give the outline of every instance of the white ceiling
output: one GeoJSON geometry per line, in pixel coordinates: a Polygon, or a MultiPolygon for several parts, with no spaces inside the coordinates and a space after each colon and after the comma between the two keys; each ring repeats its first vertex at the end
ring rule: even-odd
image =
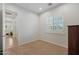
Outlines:
{"type": "Polygon", "coordinates": [[[53,4],[49,6],[48,3],[16,3],[17,5],[23,8],[31,11],[37,13],[42,13],[48,10],[50,10],[50,9],[55,7],[61,4],[62,3],[51,3],[53,4]],[[43,8],[41,10],[38,8],[43,8]]]}

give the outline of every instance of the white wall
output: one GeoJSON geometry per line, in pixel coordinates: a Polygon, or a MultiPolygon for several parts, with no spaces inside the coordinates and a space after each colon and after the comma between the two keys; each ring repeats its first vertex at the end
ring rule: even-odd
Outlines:
{"type": "Polygon", "coordinates": [[[16,20],[16,27],[17,35],[19,43],[19,44],[28,43],[30,41],[36,40],[39,39],[51,42],[52,43],[54,43],[64,47],[68,47],[68,35],[67,31],[68,33],[67,26],[70,25],[78,25],[79,23],[79,4],[64,4],[62,5],[57,7],[44,13],[40,15],[40,19],[38,15],[24,9],[18,6],[14,5],[8,5],[7,8],[11,9],[16,11],[18,15],[17,16],[15,20],[16,20]],[[62,16],[64,20],[65,24],[65,29],[64,34],[58,33],[60,34],[56,33],[52,33],[50,34],[46,33],[46,20],[48,16],[62,16]]]}
{"type": "Polygon", "coordinates": [[[0,3],[0,12],[2,9],[2,3],[0,3]]]}
{"type": "Polygon", "coordinates": [[[16,30],[19,44],[22,44],[27,43],[31,41],[36,40],[36,39],[38,35],[38,15],[37,15],[22,8],[16,5],[7,4],[6,7],[7,8],[11,9],[17,12],[17,16],[15,20],[16,22],[16,30]]]}
{"type": "Polygon", "coordinates": [[[2,43],[3,45],[2,36],[2,11],[0,11],[0,49],[2,49],[2,43]]]}
{"type": "Polygon", "coordinates": [[[0,2],[0,49],[4,48],[2,46],[3,43],[2,38],[2,4],[0,2]]]}
{"type": "Polygon", "coordinates": [[[40,16],[40,32],[39,32],[41,36],[40,36],[42,40],[49,41],[49,42],[57,44],[64,47],[68,47],[68,35],[67,31],[68,33],[67,26],[70,25],[79,25],[79,4],[64,4],[60,6],[58,6],[55,8],[44,13],[40,16]],[[52,33],[50,34],[46,33],[46,19],[50,16],[62,16],[64,20],[65,24],[65,29],[64,34],[58,33],[60,34],[56,33],[52,33]]]}

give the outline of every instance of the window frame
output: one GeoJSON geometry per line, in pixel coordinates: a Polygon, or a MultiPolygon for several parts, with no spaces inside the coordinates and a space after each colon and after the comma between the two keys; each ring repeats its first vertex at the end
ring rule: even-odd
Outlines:
{"type": "MultiPolygon", "coordinates": [[[[47,18],[47,31],[48,31],[48,33],[64,33],[64,30],[65,30],[65,23],[64,20],[62,16],[50,16],[47,18]],[[56,22],[56,21],[59,20],[60,23],[63,22],[62,24],[63,24],[63,26],[62,29],[59,29],[59,30],[58,29],[55,31],[55,28],[54,27],[55,27],[55,23],[54,22],[56,22]],[[50,27],[54,29],[49,29],[50,27]],[[56,20],[57,17],[58,19],[56,20]],[[61,22],[60,20],[62,20],[61,22]],[[54,18],[54,17],[56,17],[54,18]],[[51,22],[51,21],[53,21],[51,22]],[[59,19],[60,18],[60,19],[59,19]],[[52,23],[52,24],[51,24],[52,23]]],[[[60,25],[56,23],[57,25],[60,25]]]]}

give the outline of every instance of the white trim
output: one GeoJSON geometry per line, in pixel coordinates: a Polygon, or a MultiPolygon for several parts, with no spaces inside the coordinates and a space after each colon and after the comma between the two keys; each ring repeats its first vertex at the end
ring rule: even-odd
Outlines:
{"type": "Polygon", "coordinates": [[[30,43],[36,41],[37,41],[37,39],[33,39],[26,42],[22,42],[24,43],[18,42],[18,44],[19,46],[30,43]]]}
{"type": "Polygon", "coordinates": [[[67,47],[69,46],[65,45],[58,43],[46,40],[42,39],[44,40],[40,39],[43,41],[44,41],[57,45],[65,48],[69,48],[67,47]]]}
{"type": "MultiPolygon", "coordinates": [[[[45,40],[39,39],[40,40],[51,43],[56,45],[59,46],[66,48],[68,48],[68,46],[67,45],[63,45],[58,43],[45,40]]],[[[25,44],[31,43],[32,42],[37,41],[37,39],[35,40],[30,40],[26,42],[24,42],[18,45],[21,46],[25,44]]]]}

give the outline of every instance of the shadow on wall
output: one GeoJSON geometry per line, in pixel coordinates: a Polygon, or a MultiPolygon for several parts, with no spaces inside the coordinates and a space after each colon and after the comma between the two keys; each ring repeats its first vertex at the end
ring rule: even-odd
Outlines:
{"type": "Polygon", "coordinates": [[[3,53],[3,50],[2,47],[3,49],[2,44],[3,44],[2,41],[2,11],[0,11],[0,55],[4,54],[3,53]]]}

